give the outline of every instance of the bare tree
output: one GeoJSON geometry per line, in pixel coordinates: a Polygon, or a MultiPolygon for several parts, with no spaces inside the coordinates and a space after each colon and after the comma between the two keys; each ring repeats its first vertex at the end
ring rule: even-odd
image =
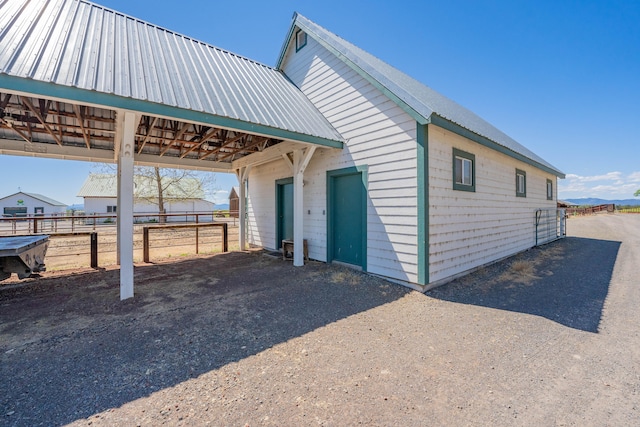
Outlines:
{"type": "MultiPolygon", "coordinates": [[[[173,201],[182,201],[193,199],[212,197],[218,189],[215,184],[215,174],[211,172],[203,172],[180,169],[163,168],[143,166],[135,166],[134,173],[137,188],[134,192],[135,200],[144,201],[150,204],[157,205],[159,214],[166,214],[165,202],[168,197],[173,201]]],[[[118,169],[114,164],[96,163],[93,168],[102,173],[116,174],[118,169]]],[[[159,222],[165,222],[165,217],[161,216],[159,222]]]]}

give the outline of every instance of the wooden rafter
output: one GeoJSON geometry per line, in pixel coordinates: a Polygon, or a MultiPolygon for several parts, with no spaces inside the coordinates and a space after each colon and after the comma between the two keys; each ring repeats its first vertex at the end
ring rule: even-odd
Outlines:
{"type": "Polygon", "coordinates": [[[252,141],[250,144],[243,146],[245,147],[240,147],[234,151],[226,154],[226,155],[218,157],[217,160],[220,161],[233,156],[239,152],[242,151],[246,151],[258,145],[269,140],[269,138],[267,137],[262,137],[262,138],[253,136],[255,137],[252,138],[257,138],[256,141],[252,141]]]}
{"type": "Polygon", "coordinates": [[[16,126],[11,122],[9,122],[2,117],[0,117],[0,121],[8,128],[12,129],[14,131],[22,138],[28,143],[32,143],[31,139],[26,135],[23,132],[20,128],[16,126]]]}
{"type": "Polygon", "coordinates": [[[139,148],[138,153],[139,155],[141,153],[144,147],[151,136],[152,129],[153,129],[158,119],[157,117],[154,117],[152,121],[151,122],[150,117],[147,118],[150,120],[150,124],[146,127],[146,134],[143,139],[139,144],[139,148]]]}
{"type": "Polygon", "coordinates": [[[0,109],[4,111],[8,104],[12,95],[10,94],[6,94],[3,100],[0,101],[0,109]]]}
{"type": "Polygon", "coordinates": [[[228,148],[231,145],[243,138],[247,136],[247,134],[241,133],[242,134],[237,134],[235,137],[228,140],[224,141],[222,145],[218,147],[213,150],[206,153],[198,158],[201,160],[211,155],[216,154],[221,150],[224,148],[228,148]]]}
{"type": "Polygon", "coordinates": [[[84,118],[86,107],[84,106],[80,106],[74,103],[73,108],[75,113],[78,121],[80,125],[82,135],[84,139],[87,149],[90,149],[90,140],[88,132],[84,124],[84,118]]]}
{"type": "Polygon", "coordinates": [[[202,137],[200,141],[199,141],[182,154],[181,153],[180,158],[184,158],[186,155],[195,150],[200,148],[202,145],[219,132],[219,129],[215,128],[210,128],[202,137]]]}
{"type": "Polygon", "coordinates": [[[180,129],[175,134],[173,140],[171,140],[167,146],[161,151],[160,156],[162,157],[172,146],[175,142],[179,140],[182,136],[188,129],[191,125],[191,123],[184,123],[180,129]]]}
{"type": "Polygon", "coordinates": [[[35,115],[46,130],[54,139],[58,144],[60,146],[62,146],[62,142],[49,126],[46,122],[44,117],[40,113],[40,112],[35,109],[33,105],[29,99],[25,97],[21,97],[22,103],[35,115]]]}

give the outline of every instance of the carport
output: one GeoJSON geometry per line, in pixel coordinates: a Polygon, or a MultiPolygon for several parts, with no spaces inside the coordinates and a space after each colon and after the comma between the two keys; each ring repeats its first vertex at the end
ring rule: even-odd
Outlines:
{"type": "Polygon", "coordinates": [[[133,296],[133,185],[134,165],[195,169],[204,171],[235,173],[240,181],[240,250],[246,249],[246,195],[247,179],[252,166],[284,158],[290,166],[294,182],[294,265],[303,266],[303,172],[317,149],[342,149],[342,138],[308,99],[278,70],[92,3],[70,0],[36,1],[19,0],[0,4],[0,154],[115,163],[118,171],[118,250],[120,269],[120,295],[123,300],[133,296]]]}

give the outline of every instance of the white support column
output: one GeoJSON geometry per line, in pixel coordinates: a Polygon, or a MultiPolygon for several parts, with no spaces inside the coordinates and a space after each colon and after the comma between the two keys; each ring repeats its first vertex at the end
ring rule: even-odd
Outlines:
{"type": "Polygon", "coordinates": [[[303,202],[304,172],[309,162],[315,151],[316,146],[311,146],[303,150],[295,150],[293,153],[293,177],[294,195],[293,199],[294,209],[294,228],[293,232],[294,236],[294,255],[293,266],[304,266],[304,260],[303,244],[304,236],[304,204],[303,202]]]}
{"type": "Polygon", "coordinates": [[[117,216],[118,231],[117,240],[120,269],[120,300],[128,299],[134,296],[133,237],[133,208],[134,200],[133,196],[134,186],[133,180],[134,172],[134,155],[136,122],[136,115],[131,112],[118,112],[122,131],[118,133],[122,137],[114,142],[120,145],[117,161],[118,171],[118,193],[117,216]]]}
{"type": "Polygon", "coordinates": [[[251,165],[236,170],[236,174],[239,182],[239,192],[240,190],[239,199],[239,246],[240,250],[246,250],[247,219],[246,198],[247,194],[246,189],[251,165]]]}

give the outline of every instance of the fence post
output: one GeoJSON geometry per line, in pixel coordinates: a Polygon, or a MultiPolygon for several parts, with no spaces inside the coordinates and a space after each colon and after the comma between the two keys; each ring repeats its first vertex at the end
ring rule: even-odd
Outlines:
{"type": "Polygon", "coordinates": [[[90,235],[91,257],[91,268],[98,268],[98,236],[97,232],[92,232],[90,235]]]}
{"type": "Polygon", "coordinates": [[[37,234],[38,232],[38,222],[37,218],[34,217],[33,219],[34,223],[34,234],[37,234]]]}
{"type": "Polygon", "coordinates": [[[198,222],[198,216],[196,213],[195,220],[196,226],[195,230],[196,244],[196,254],[199,254],[199,227],[197,226],[198,222]]]}
{"type": "Polygon", "coordinates": [[[225,222],[221,224],[224,226],[222,227],[223,233],[223,252],[228,252],[228,224],[225,222]]]}
{"type": "Polygon", "coordinates": [[[147,227],[143,227],[143,260],[145,263],[149,263],[149,230],[147,227]]]}

